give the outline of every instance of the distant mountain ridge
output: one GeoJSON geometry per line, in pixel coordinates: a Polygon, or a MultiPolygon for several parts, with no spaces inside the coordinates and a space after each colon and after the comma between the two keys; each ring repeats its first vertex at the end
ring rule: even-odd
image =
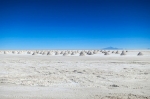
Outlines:
{"type": "Polygon", "coordinates": [[[106,47],[108,48],[103,48],[103,50],[119,50],[123,48],[119,48],[111,47],[106,47]]]}

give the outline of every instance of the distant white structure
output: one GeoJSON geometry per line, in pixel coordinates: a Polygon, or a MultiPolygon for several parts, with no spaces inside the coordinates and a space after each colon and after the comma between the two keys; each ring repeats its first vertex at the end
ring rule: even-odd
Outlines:
{"type": "Polygon", "coordinates": [[[4,54],[7,54],[6,50],[5,52],[4,50],[4,54]]]}
{"type": "Polygon", "coordinates": [[[121,55],[126,55],[125,51],[121,51],[123,52],[119,55],[123,56],[121,55]]]}
{"type": "Polygon", "coordinates": [[[115,54],[119,54],[119,50],[118,52],[117,50],[115,54]]]}
{"type": "Polygon", "coordinates": [[[86,53],[89,55],[93,55],[93,52],[89,51],[86,53]]]}
{"type": "Polygon", "coordinates": [[[46,55],[48,53],[44,52],[43,51],[42,55],[46,55]]]}
{"type": "Polygon", "coordinates": [[[27,54],[31,54],[30,50],[29,52],[28,50],[27,54]]]}
{"type": "Polygon", "coordinates": [[[71,55],[75,55],[75,52],[72,52],[71,55]]]}
{"type": "Polygon", "coordinates": [[[143,54],[144,53],[140,52],[136,55],[138,56],[142,56],[143,54]]]}
{"type": "Polygon", "coordinates": [[[35,53],[34,51],[32,55],[37,55],[36,51],[35,53]]]}
{"type": "Polygon", "coordinates": [[[80,53],[80,56],[85,56],[85,54],[82,50],[80,53]]]}
{"type": "Polygon", "coordinates": [[[47,55],[52,55],[51,52],[47,52],[47,55]]]}
{"type": "Polygon", "coordinates": [[[59,52],[57,51],[56,50],[55,55],[59,55],[59,52]]]}
{"type": "Polygon", "coordinates": [[[104,56],[105,55],[109,55],[109,52],[105,52],[104,56]]]}
{"type": "Polygon", "coordinates": [[[63,55],[63,56],[67,56],[68,54],[66,51],[63,55]]]}
{"type": "Polygon", "coordinates": [[[19,54],[22,52],[18,51],[18,55],[19,54]]]}

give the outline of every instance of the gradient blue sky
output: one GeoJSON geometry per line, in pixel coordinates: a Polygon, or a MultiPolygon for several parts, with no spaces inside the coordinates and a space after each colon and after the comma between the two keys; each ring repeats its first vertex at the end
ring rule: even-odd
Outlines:
{"type": "Polygon", "coordinates": [[[120,48],[131,49],[143,49],[150,48],[150,0],[0,0],[0,49],[98,49],[107,47],[111,46],[120,48]]]}

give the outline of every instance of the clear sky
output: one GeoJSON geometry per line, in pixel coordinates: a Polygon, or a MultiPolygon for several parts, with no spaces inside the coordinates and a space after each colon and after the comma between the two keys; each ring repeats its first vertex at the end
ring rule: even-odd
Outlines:
{"type": "Polygon", "coordinates": [[[0,0],[0,49],[98,49],[108,47],[110,46],[119,48],[132,49],[143,49],[150,48],[150,0],[0,0]]]}

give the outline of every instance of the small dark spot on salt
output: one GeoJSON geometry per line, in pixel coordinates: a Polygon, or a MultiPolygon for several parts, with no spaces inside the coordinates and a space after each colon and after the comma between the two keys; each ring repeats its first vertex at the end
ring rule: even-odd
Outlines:
{"type": "Polygon", "coordinates": [[[118,85],[112,84],[114,85],[109,85],[112,87],[120,87],[118,85]]]}
{"type": "Polygon", "coordinates": [[[77,72],[77,70],[72,71],[75,72],[77,72]]]}

